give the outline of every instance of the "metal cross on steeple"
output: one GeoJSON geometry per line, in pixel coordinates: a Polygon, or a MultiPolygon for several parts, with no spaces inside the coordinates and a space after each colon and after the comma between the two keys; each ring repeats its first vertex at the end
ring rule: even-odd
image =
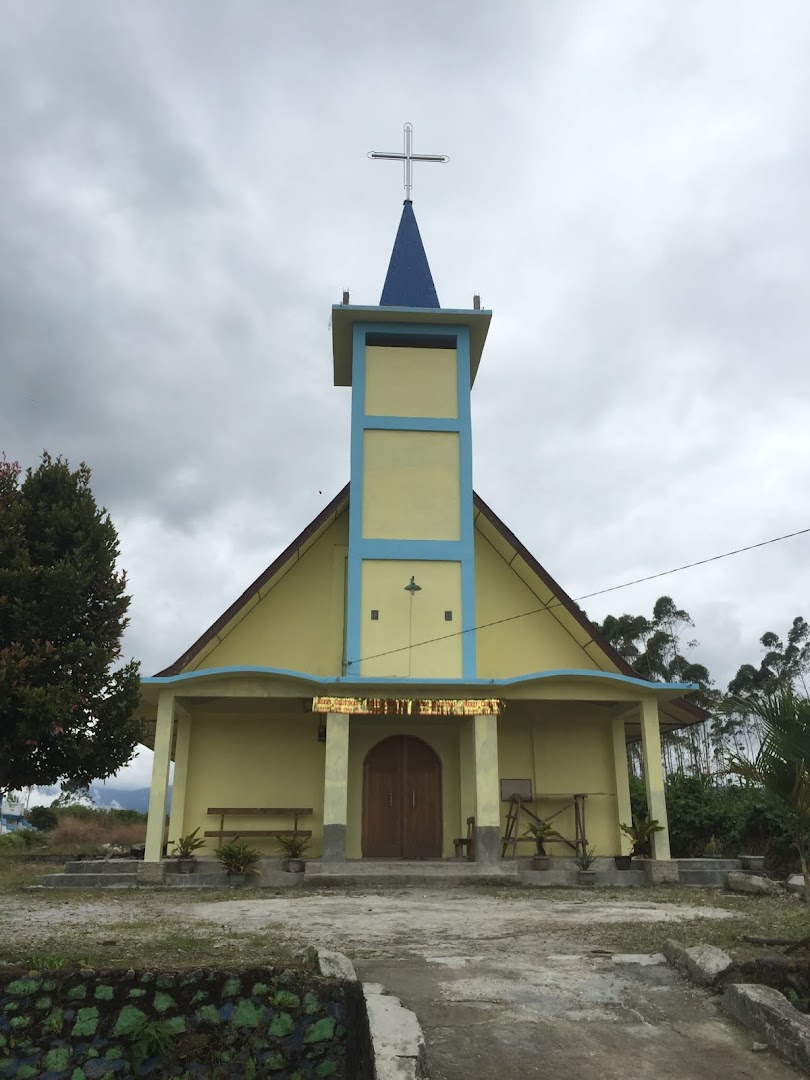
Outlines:
{"type": "Polygon", "coordinates": [[[400,153],[394,152],[377,152],[373,151],[368,153],[369,159],[401,160],[404,164],[404,177],[405,197],[407,202],[411,202],[412,176],[412,165],[414,161],[443,163],[449,161],[449,157],[444,155],[413,154],[412,149],[412,133],[413,129],[411,123],[405,123],[404,128],[404,152],[400,153]]]}

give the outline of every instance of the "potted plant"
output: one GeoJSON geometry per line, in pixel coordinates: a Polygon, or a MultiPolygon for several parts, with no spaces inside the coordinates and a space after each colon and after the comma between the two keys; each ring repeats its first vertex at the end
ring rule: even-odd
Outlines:
{"type": "Polygon", "coordinates": [[[579,884],[585,886],[593,886],[595,883],[596,871],[591,869],[591,867],[596,858],[595,849],[582,847],[575,856],[575,862],[579,869],[579,884]]]}
{"type": "Polygon", "coordinates": [[[310,842],[308,838],[300,836],[292,836],[288,837],[279,837],[279,843],[284,853],[284,869],[289,872],[304,872],[305,864],[303,856],[308,847],[310,842]]]}
{"type": "Polygon", "coordinates": [[[176,841],[169,841],[173,846],[170,857],[177,861],[178,872],[182,874],[189,874],[194,872],[196,865],[196,856],[194,852],[205,845],[205,840],[198,836],[199,827],[192,832],[180,838],[176,841]]]}
{"type": "Polygon", "coordinates": [[[257,874],[261,872],[257,864],[262,855],[259,851],[250,847],[247,843],[240,839],[236,838],[218,849],[216,854],[228,876],[230,885],[241,885],[245,884],[250,874],[257,874]]]}
{"type": "Polygon", "coordinates": [[[620,824],[621,831],[630,838],[632,845],[629,856],[621,856],[616,858],[616,864],[618,869],[629,869],[632,857],[643,857],[650,858],[652,837],[655,833],[665,831],[658,821],[648,816],[633,815],[631,825],[620,824]],[[619,865],[619,859],[626,860],[626,865],[619,865]]]}
{"type": "Polygon", "coordinates": [[[536,847],[536,853],[533,860],[533,869],[539,871],[548,870],[550,865],[550,859],[545,850],[545,843],[557,835],[555,831],[546,820],[528,825],[526,835],[534,839],[536,847]]]}

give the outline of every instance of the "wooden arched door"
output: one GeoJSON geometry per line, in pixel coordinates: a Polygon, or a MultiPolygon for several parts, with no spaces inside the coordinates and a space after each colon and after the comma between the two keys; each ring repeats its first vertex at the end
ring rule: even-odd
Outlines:
{"type": "Polygon", "coordinates": [[[396,735],[382,740],[369,751],[364,764],[363,793],[362,850],[364,857],[391,858],[419,858],[442,857],[442,841],[441,762],[435,752],[421,740],[410,736],[396,735]]]}

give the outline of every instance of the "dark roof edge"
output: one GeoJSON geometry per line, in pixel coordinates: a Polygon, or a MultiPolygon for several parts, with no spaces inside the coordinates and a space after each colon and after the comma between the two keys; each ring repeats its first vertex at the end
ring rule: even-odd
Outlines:
{"type": "MultiPolygon", "coordinates": [[[[473,492],[473,504],[483,515],[503,538],[510,544],[539,578],[558,598],[562,605],[584,630],[589,633],[593,642],[616,664],[621,673],[636,678],[642,678],[601,632],[563,588],[554,580],[530,552],[476,492],[473,492]]],[[[703,708],[682,698],[674,699],[671,703],[694,716],[696,720],[706,720],[709,715],[703,708]]],[[[655,687],[656,683],[650,682],[651,687],[655,687]]]]}
{"type": "Polygon", "coordinates": [[[316,518],[312,520],[296,538],[244,591],[224,613],[171,665],[154,674],[158,677],[179,674],[188,662],[224,628],[253,595],[258,591],[284,566],[300,547],[308,541],[328,519],[333,514],[337,512],[348,498],[349,486],[348,482],[316,518]]]}

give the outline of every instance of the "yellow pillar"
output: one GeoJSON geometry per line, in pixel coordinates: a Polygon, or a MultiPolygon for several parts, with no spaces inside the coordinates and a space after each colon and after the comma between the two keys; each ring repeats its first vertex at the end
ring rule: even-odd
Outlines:
{"type": "Polygon", "coordinates": [[[640,711],[644,773],[649,815],[658,821],[664,831],[654,834],[652,838],[652,850],[653,858],[659,860],[667,860],[671,858],[670,851],[667,812],[665,798],[658,704],[654,697],[644,697],[641,702],[640,711]]]}
{"type": "Polygon", "coordinates": [[[349,735],[349,716],[344,714],[329,714],[326,719],[326,739],[323,824],[323,861],[340,861],[345,859],[348,791],[349,735]]]}
{"type": "Polygon", "coordinates": [[[169,834],[170,844],[180,838],[186,831],[184,815],[191,728],[191,718],[188,711],[177,704],[176,708],[177,720],[177,728],[175,742],[175,762],[172,791],[172,802],[170,815],[169,834]]]}
{"type": "Polygon", "coordinates": [[[475,816],[475,856],[477,862],[494,862],[500,860],[500,800],[497,726],[499,717],[492,715],[476,715],[473,719],[476,809],[475,816]]]}
{"type": "Polygon", "coordinates": [[[629,778],[627,762],[625,724],[623,716],[613,717],[612,724],[613,746],[616,797],[617,803],[617,836],[620,854],[626,855],[630,853],[632,840],[621,831],[620,824],[631,824],[631,808],[629,778]]]}
{"type": "Polygon", "coordinates": [[[154,754],[149,803],[145,853],[145,862],[161,862],[163,849],[168,785],[173,730],[174,710],[174,696],[172,691],[163,691],[160,695],[158,704],[154,748],[154,754]]]}

